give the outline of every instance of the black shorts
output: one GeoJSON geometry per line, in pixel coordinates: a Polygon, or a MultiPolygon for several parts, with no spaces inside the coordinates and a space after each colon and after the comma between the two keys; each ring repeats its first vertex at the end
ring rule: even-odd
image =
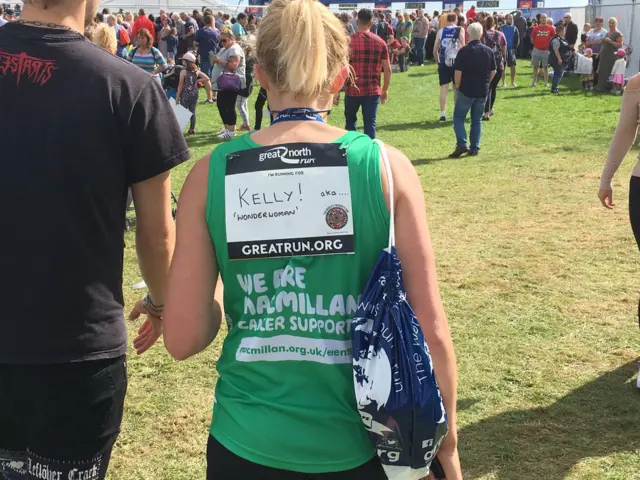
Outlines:
{"type": "Polygon", "coordinates": [[[516,65],[516,50],[512,49],[513,50],[508,50],[507,53],[506,63],[508,67],[515,67],[516,65]]]}
{"type": "Polygon", "coordinates": [[[316,474],[308,474],[282,470],[259,465],[246,460],[229,451],[210,435],[208,440],[207,451],[207,480],[230,480],[249,479],[272,480],[387,480],[387,477],[377,457],[355,469],[339,472],[316,474]]]}
{"type": "Polygon", "coordinates": [[[444,63],[440,62],[438,65],[438,70],[439,80],[440,86],[447,85],[454,81],[454,67],[452,66],[450,67],[445,65],[444,63]]]}
{"type": "Polygon", "coordinates": [[[126,357],[113,359],[49,365],[12,365],[0,364],[0,478],[10,478],[72,480],[78,479],[101,480],[105,478],[112,448],[119,434],[127,385],[126,357]]]}

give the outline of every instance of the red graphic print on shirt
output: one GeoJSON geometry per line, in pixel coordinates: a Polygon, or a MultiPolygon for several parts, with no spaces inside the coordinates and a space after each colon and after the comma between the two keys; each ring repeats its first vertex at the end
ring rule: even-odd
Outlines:
{"type": "Polygon", "coordinates": [[[32,82],[41,86],[45,85],[50,79],[55,68],[55,62],[51,60],[44,60],[30,56],[24,52],[16,54],[9,53],[0,49],[0,75],[6,76],[15,75],[16,79],[16,84],[20,84],[21,79],[25,77],[32,82]]]}

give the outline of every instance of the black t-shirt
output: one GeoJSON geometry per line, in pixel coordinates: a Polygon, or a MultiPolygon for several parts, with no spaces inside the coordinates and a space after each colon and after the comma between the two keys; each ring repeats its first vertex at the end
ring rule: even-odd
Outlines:
{"type": "Polygon", "coordinates": [[[4,140],[0,153],[0,203],[3,209],[0,239],[0,269],[3,279],[0,291],[0,363],[19,364],[52,363],[117,357],[126,352],[122,286],[125,207],[128,186],[155,176],[189,159],[189,152],[172,110],[158,82],[143,70],[95,46],[76,33],[10,23],[0,28],[0,131],[4,140]]]}

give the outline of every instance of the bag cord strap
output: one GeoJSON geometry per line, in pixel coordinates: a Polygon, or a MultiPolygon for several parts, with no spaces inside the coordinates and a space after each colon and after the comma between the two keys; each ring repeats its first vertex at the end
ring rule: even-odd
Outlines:
{"type": "Polygon", "coordinates": [[[390,221],[388,250],[390,251],[391,247],[395,246],[395,227],[394,196],[394,186],[393,177],[387,152],[383,142],[376,139],[375,142],[378,146],[385,168],[387,176],[389,197],[390,221]]]}

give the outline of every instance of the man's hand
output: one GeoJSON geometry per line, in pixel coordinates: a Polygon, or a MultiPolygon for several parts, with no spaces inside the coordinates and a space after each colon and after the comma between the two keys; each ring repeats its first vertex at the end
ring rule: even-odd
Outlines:
{"type": "Polygon", "coordinates": [[[386,104],[388,100],[388,93],[387,91],[383,91],[381,94],[381,102],[382,104],[386,104]]]}
{"type": "Polygon", "coordinates": [[[143,300],[139,300],[135,305],[129,315],[129,320],[135,320],[144,314],[148,315],[146,319],[138,330],[138,335],[134,340],[133,344],[137,354],[140,355],[147,351],[152,346],[155,344],[162,334],[162,320],[156,316],[150,314],[148,310],[144,306],[143,300]]]}

